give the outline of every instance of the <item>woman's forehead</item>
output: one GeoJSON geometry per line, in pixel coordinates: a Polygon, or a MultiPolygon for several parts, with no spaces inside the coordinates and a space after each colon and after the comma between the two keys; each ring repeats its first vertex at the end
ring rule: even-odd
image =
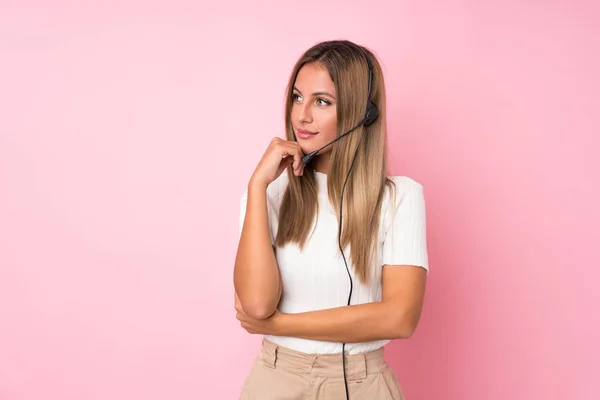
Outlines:
{"type": "Polygon", "coordinates": [[[335,86],[326,68],[316,63],[312,63],[308,64],[305,64],[300,70],[296,78],[295,87],[303,93],[305,90],[311,93],[314,92],[328,92],[335,95],[335,86]]]}

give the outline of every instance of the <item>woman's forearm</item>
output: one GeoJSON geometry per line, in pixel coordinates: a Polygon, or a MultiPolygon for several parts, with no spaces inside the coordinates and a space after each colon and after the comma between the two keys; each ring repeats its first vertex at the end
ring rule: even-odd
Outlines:
{"type": "Polygon", "coordinates": [[[234,285],[241,304],[248,315],[258,319],[266,319],[275,312],[281,296],[281,278],[270,238],[268,220],[266,186],[251,181],[248,186],[248,194],[245,218],[237,251],[234,269],[234,285]]]}
{"type": "Polygon", "coordinates": [[[273,334],[277,336],[288,336],[314,340],[353,343],[402,338],[409,338],[412,334],[412,330],[407,323],[408,319],[404,319],[396,304],[381,302],[363,304],[295,314],[282,314],[278,317],[278,321],[274,321],[273,334]]]}

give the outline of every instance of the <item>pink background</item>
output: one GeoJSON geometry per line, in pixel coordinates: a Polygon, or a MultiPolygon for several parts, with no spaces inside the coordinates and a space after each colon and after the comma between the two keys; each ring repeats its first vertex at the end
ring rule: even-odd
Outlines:
{"type": "Polygon", "coordinates": [[[232,272],[238,236],[239,197],[271,137],[283,135],[283,92],[290,70],[302,52],[319,40],[346,38],[371,47],[382,61],[387,83],[392,174],[409,176],[424,184],[428,210],[428,234],[431,268],[424,312],[416,334],[409,340],[392,342],[386,352],[408,400],[597,399],[600,358],[599,146],[600,36],[598,8],[590,2],[548,1],[306,1],[203,2],[167,1],[113,1],[91,6],[70,2],[3,1],[0,5],[0,400],[168,399],[236,399],[261,340],[240,329],[233,310],[232,272]]]}

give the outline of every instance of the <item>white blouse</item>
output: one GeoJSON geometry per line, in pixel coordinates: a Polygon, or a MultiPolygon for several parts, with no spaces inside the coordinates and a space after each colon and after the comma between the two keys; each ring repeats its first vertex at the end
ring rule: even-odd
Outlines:
{"type": "MultiPolygon", "coordinates": [[[[294,243],[276,249],[276,257],[282,278],[283,291],[278,310],[284,313],[298,313],[346,306],[350,287],[348,275],[337,241],[338,225],[335,210],[329,200],[327,190],[327,174],[316,172],[318,186],[319,215],[303,251],[294,243]]],[[[382,284],[381,280],[383,265],[414,265],[429,270],[426,240],[426,215],[423,186],[410,178],[403,176],[392,176],[397,192],[395,204],[390,204],[394,199],[387,190],[381,208],[378,252],[376,264],[372,266],[370,283],[364,286],[355,275],[348,245],[344,250],[353,283],[350,305],[382,301],[382,284]]],[[[310,354],[341,353],[342,343],[266,335],[265,338],[282,346],[310,354]]],[[[267,187],[267,204],[270,235],[273,244],[277,234],[279,206],[288,182],[288,176],[285,172],[267,187]]],[[[347,354],[354,354],[377,349],[389,342],[388,339],[368,342],[346,344],[347,354]]],[[[242,195],[239,226],[240,236],[245,216],[248,190],[242,195]]]]}

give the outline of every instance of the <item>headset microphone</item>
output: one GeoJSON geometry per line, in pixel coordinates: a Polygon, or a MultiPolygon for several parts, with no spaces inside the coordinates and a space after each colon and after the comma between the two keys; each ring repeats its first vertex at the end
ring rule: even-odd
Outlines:
{"type": "Polygon", "coordinates": [[[321,150],[334,143],[346,135],[350,133],[362,125],[364,125],[363,124],[362,120],[361,123],[350,130],[339,136],[331,142],[316,150],[311,152],[312,153],[307,154],[302,157],[302,161],[305,165],[306,164],[312,160],[321,150]]]}

